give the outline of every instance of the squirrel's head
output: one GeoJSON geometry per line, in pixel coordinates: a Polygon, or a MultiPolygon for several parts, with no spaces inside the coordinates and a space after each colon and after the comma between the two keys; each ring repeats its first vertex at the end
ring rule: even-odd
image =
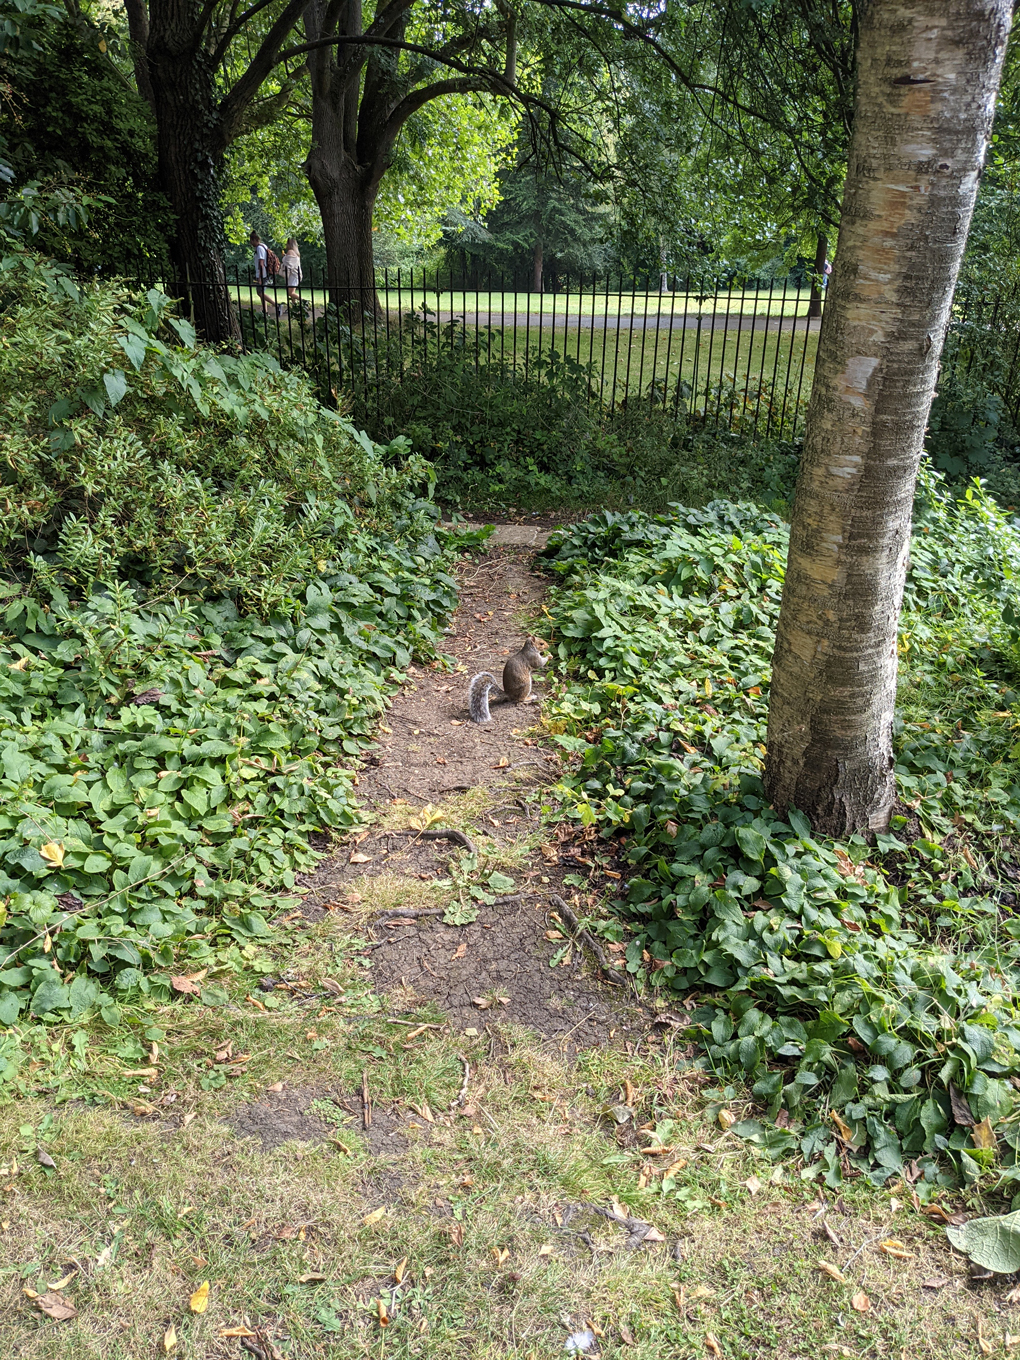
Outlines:
{"type": "Polygon", "coordinates": [[[532,636],[526,639],[525,650],[530,654],[529,659],[533,666],[544,667],[550,659],[548,655],[543,653],[541,649],[542,645],[542,640],[532,636]]]}

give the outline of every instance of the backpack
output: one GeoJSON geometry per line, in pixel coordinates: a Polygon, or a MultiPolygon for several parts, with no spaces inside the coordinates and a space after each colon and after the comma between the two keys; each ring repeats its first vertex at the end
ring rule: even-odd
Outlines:
{"type": "Polygon", "coordinates": [[[281,271],[281,261],[270,246],[266,245],[266,278],[275,278],[281,271]]]}

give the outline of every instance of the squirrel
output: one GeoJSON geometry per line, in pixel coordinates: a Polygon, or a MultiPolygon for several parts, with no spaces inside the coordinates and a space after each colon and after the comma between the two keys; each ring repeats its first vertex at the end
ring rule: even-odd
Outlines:
{"type": "Polygon", "coordinates": [[[504,667],[501,688],[493,675],[484,671],[475,675],[469,683],[468,697],[470,718],[477,723],[487,723],[491,721],[489,706],[489,692],[494,691],[496,699],[518,703],[534,702],[538,696],[532,694],[532,670],[544,667],[550,659],[538,650],[535,639],[529,637],[522,648],[508,659],[504,667]]]}

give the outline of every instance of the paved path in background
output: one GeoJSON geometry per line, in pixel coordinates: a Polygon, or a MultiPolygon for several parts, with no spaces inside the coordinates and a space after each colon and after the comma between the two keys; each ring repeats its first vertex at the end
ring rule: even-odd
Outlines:
{"type": "Polygon", "coordinates": [[[745,314],[693,314],[681,313],[619,316],[563,315],[482,311],[469,310],[442,310],[431,314],[430,319],[442,324],[455,319],[462,319],[468,324],[487,325],[499,327],[516,327],[518,334],[525,327],[535,330],[572,330],[671,331],[675,335],[700,329],[702,334],[725,332],[734,337],[755,332],[790,332],[795,329],[800,333],[818,334],[820,319],[808,319],[804,317],[770,318],[745,314]]]}

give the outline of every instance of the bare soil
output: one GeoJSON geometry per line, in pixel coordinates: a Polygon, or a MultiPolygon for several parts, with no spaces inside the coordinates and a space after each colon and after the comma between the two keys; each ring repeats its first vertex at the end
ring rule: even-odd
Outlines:
{"type": "MultiPolygon", "coordinates": [[[[527,793],[557,779],[560,757],[542,747],[535,724],[540,705],[493,704],[491,725],[471,723],[466,704],[468,678],[484,668],[499,676],[506,658],[537,625],[546,587],[532,556],[548,535],[541,529],[506,525],[483,557],[462,564],[460,605],[450,627],[449,650],[459,665],[453,675],[437,666],[412,668],[389,713],[377,744],[359,777],[359,797],[379,816],[406,807],[407,816],[474,789],[492,790],[492,801],[484,816],[485,832],[496,841],[512,842],[540,831],[540,822],[527,793]]],[[[376,987],[398,1011],[430,1003],[440,1009],[455,1030],[482,1030],[493,1022],[528,1027],[569,1055],[614,1040],[633,1043],[646,1033],[653,1014],[637,1005],[624,982],[602,978],[578,947],[552,968],[549,962],[565,942],[545,938],[556,922],[549,894],[572,897],[562,878],[577,869],[569,856],[534,854],[517,878],[520,899],[492,907],[482,905],[475,923],[451,927],[435,916],[377,922],[370,951],[376,987]]],[[[343,844],[306,879],[305,914],[316,920],[354,892],[357,881],[389,874],[419,885],[448,877],[450,862],[464,852],[455,844],[382,829],[343,844]]]]}

